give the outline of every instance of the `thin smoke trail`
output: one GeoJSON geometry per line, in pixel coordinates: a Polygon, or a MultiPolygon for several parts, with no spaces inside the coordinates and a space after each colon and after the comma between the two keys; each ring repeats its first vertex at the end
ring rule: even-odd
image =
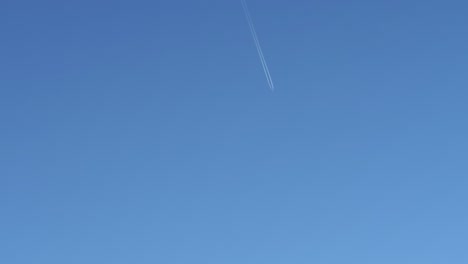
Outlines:
{"type": "Polygon", "coordinates": [[[265,75],[267,79],[268,84],[271,90],[274,90],[274,87],[272,79],[265,59],[257,36],[252,19],[248,10],[248,8],[245,2],[245,0],[242,0],[242,2],[247,20],[250,28],[251,30],[252,36],[257,49],[262,66],[264,70],[265,75]]]}
{"type": "Polygon", "coordinates": [[[268,70],[267,64],[262,51],[254,25],[246,4],[244,0],[242,0],[242,2],[246,16],[252,35],[259,57],[266,76],[267,78],[268,83],[271,88],[272,85],[272,80],[268,70]]]}
{"type": "Polygon", "coordinates": [[[274,85],[265,58],[261,47],[258,38],[252,19],[247,5],[245,1],[246,0],[241,0],[246,18],[249,25],[254,42],[261,62],[267,81],[269,86],[272,91],[274,90],[274,85]]]}

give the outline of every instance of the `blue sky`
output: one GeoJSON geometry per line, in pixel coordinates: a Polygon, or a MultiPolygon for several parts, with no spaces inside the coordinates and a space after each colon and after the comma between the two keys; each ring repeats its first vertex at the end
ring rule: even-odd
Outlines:
{"type": "Polygon", "coordinates": [[[467,110],[468,2],[452,0],[438,1],[405,0],[387,1],[280,1],[248,0],[249,7],[277,90],[269,90],[239,1],[108,1],[8,0],[0,2],[0,124],[0,262],[11,264],[41,263],[54,264],[110,263],[219,264],[311,264],[363,264],[468,263],[468,219],[467,110]]]}

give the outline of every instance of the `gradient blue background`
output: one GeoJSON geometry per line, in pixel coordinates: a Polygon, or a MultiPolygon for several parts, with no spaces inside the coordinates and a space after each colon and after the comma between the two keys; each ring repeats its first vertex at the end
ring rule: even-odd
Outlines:
{"type": "Polygon", "coordinates": [[[239,1],[114,1],[4,0],[0,2],[0,262],[11,264],[45,263],[50,264],[154,263],[169,264],[313,264],[411,264],[468,263],[468,191],[467,135],[468,1],[432,0],[279,1],[249,0],[250,8],[277,91],[269,90],[239,1]]]}

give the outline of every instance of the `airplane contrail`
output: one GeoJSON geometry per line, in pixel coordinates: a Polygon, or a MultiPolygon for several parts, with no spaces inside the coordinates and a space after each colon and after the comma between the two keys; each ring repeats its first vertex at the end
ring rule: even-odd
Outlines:
{"type": "Polygon", "coordinates": [[[274,91],[274,86],[264,55],[260,45],[256,31],[249,11],[247,4],[245,0],[241,0],[246,18],[249,25],[252,36],[259,56],[265,75],[269,86],[272,91],[274,91]]]}

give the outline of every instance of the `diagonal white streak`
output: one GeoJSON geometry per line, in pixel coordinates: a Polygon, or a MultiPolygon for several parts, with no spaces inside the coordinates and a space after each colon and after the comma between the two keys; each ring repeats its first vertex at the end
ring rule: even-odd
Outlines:
{"type": "Polygon", "coordinates": [[[252,19],[247,5],[245,1],[246,0],[241,0],[246,18],[249,25],[250,30],[257,50],[265,75],[269,86],[272,91],[274,90],[274,86],[264,55],[258,39],[258,38],[252,19]]]}
{"type": "Polygon", "coordinates": [[[274,86],[273,83],[267,64],[260,45],[252,19],[246,3],[245,0],[242,0],[242,2],[244,9],[245,14],[250,28],[255,45],[265,74],[268,84],[271,90],[274,90],[274,86]]]}
{"type": "Polygon", "coordinates": [[[244,0],[242,0],[243,5],[246,16],[251,32],[256,48],[266,76],[269,85],[271,88],[272,83],[271,81],[271,77],[269,73],[267,64],[262,51],[254,25],[247,6],[244,0]]]}

